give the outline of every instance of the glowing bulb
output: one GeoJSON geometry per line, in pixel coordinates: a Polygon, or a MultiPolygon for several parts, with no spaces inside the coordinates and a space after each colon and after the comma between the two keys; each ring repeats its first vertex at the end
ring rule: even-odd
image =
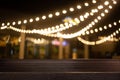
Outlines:
{"type": "Polygon", "coordinates": [[[51,18],[53,17],[53,14],[49,14],[48,17],[51,18]]]}
{"type": "Polygon", "coordinates": [[[120,23],[120,19],[118,22],[120,23]]]}
{"type": "Polygon", "coordinates": [[[96,19],[93,21],[97,23],[99,21],[96,19]]]}
{"type": "Polygon", "coordinates": [[[60,12],[56,12],[55,15],[58,16],[60,15],[60,12]]]}
{"type": "Polygon", "coordinates": [[[18,25],[19,25],[23,22],[20,21],[18,21],[18,25]]]}
{"type": "Polygon", "coordinates": [[[94,14],[95,13],[91,12],[90,15],[93,16],[94,14]]]}
{"type": "Polygon", "coordinates": [[[109,8],[112,9],[112,6],[110,4],[109,8]]]}
{"type": "Polygon", "coordinates": [[[113,23],[116,27],[117,23],[116,22],[113,23]]]}
{"type": "Polygon", "coordinates": [[[104,4],[105,5],[109,5],[109,1],[105,1],[104,4]]]}
{"type": "Polygon", "coordinates": [[[5,26],[5,23],[2,23],[2,26],[5,26]]]}
{"type": "Polygon", "coordinates": [[[113,33],[114,37],[116,34],[117,33],[113,33]]]}
{"type": "Polygon", "coordinates": [[[33,21],[32,17],[29,21],[29,22],[33,22],[33,21]]]}
{"type": "Polygon", "coordinates": [[[103,30],[101,26],[99,29],[101,32],[103,30]]]}
{"type": "Polygon", "coordinates": [[[68,12],[65,10],[63,10],[62,13],[65,14],[68,12]]]}
{"type": "Polygon", "coordinates": [[[103,9],[103,5],[99,5],[98,8],[99,9],[103,9]]]}
{"type": "Polygon", "coordinates": [[[72,8],[68,9],[72,12],[74,11],[74,8],[72,8]]]}
{"type": "Polygon", "coordinates": [[[77,18],[74,19],[76,23],[80,23],[79,19],[77,18]]]}
{"type": "Polygon", "coordinates": [[[97,19],[100,20],[101,20],[101,16],[98,16],[97,19]]]}
{"type": "Polygon", "coordinates": [[[106,15],[103,13],[101,13],[101,16],[104,17],[106,15]]]}
{"type": "Polygon", "coordinates": [[[95,12],[98,12],[98,9],[94,9],[95,12]]]}
{"type": "Polygon", "coordinates": [[[92,25],[95,25],[95,22],[92,22],[92,25]]]}
{"type": "Polygon", "coordinates": [[[57,25],[56,28],[57,29],[60,27],[57,25]]]}
{"type": "Polygon", "coordinates": [[[109,13],[108,9],[105,9],[105,13],[109,13]]]}
{"type": "Polygon", "coordinates": [[[104,29],[107,29],[107,26],[104,26],[104,29]]]}
{"type": "Polygon", "coordinates": [[[86,34],[89,34],[89,31],[86,31],[86,34]]]}
{"type": "Polygon", "coordinates": [[[83,35],[85,35],[84,31],[82,34],[83,35]]]}
{"type": "Polygon", "coordinates": [[[111,29],[112,25],[111,24],[108,25],[111,29]]]}
{"type": "Polygon", "coordinates": [[[7,25],[8,26],[11,24],[8,22],[7,25]]]}
{"type": "Polygon", "coordinates": [[[90,33],[94,33],[94,31],[92,30],[90,30],[90,33]]]}
{"type": "Polygon", "coordinates": [[[89,6],[89,4],[87,3],[83,4],[86,6],[89,6]]]}
{"type": "Polygon", "coordinates": [[[83,21],[84,21],[84,17],[82,16],[80,16],[80,20],[83,21]]]}
{"type": "Polygon", "coordinates": [[[41,19],[38,17],[36,17],[35,20],[38,21],[41,19]]]}
{"type": "Polygon", "coordinates": [[[27,20],[24,20],[23,23],[26,24],[27,22],[27,20]]]}
{"type": "Polygon", "coordinates": [[[117,30],[116,33],[117,34],[120,32],[117,30]]]}
{"type": "Polygon", "coordinates": [[[46,16],[42,16],[42,19],[45,20],[46,18],[46,16]]]}
{"type": "Polygon", "coordinates": [[[98,32],[98,29],[95,29],[95,32],[98,32]]]}
{"type": "Polygon", "coordinates": [[[92,0],[92,3],[96,3],[96,0],[92,0]]]}
{"type": "Polygon", "coordinates": [[[16,23],[17,22],[13,22],[12,25],[15,25],[16,23]]]}
{"type": "Polygon", "coordinates": [[[114,0],[113,3],[113,4],[117,4],[118,3],[114,0]]]}
{"type": "Polygon", "coordinates": [[[77,9],[81,9],[81,6],[79,5],[77,5],[77,9]]]}

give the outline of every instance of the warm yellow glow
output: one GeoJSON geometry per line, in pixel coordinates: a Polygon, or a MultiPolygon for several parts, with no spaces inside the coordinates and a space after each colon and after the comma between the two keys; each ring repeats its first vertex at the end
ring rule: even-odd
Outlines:
{"type": "Polygon", "coordinates": [[[19,25],[23,22],[20,21],[18,21],[18,25],[19,25]]]}
{"type": "Polygon", "coordinates": [[[5,26],[5,23],[2,23],[2,26],[5,26]]]}
{"type": "Polygon", "coordinates": [[[104,4],[105,5],[109,5],[109,1],[105,1],[104,4]]]}
{"type": "Polygon", "coordinates": [[[45,20],[46,18],[45,14],[43,17],[42,15],[42,19],[45,20]]]}
{"type": "Polygon", "coordinates": [[[104,17],[106,15],[103,13],[101,13],[101,16],[104,17]]]}
{"type": "Polygon", "coordinates": [[[95,29],[95,32],[98,32],[98,29],[95,29]]]}
{"type": "Polygon", "coordinates": [[[112,26],[111,24],[108,25],[110,29],[112,26]]]}
{"type": "Polygon", "coordinates": [[[97,3],[97,1],[96,0],[92,0],[92,3],[97,3]]]}
{"type": "Polygon", "coordinates": [[[67,10],[63,10],[62,13],[65,14],[67,13],[67,10]]]}
{"type": "Polygon", "coordinates": [[[49,14],[48,17],[51,18],[53,17],[53,14],[49,14]]]}
{"type": "Polygon", "coordinates": [[[105,13],[109,13],[108,9],[105,9],[105,13]]]}
{"type": "Polygon", "coordinates": [[[8,28],[6,27],[8,26],[4,26],[0,27],[1,30],[8,28]]]}
{"type": "Polygon", "coordinates": [[[83,5],[88,6],[89,6],[89,3],[86,3],[83,5]]]}
{"type": "Polygon", "coordinates": [[[12,25],[15,25],[16,23],[17,22],[13,22],[12,25]]]}
{"type": "Polygon", "coordinates": [[[112,7],[113,6],[109,5],[109,8],[112,9],[112,7]]]}
{"type": "Polygon", "coordinates": [[[58,16],[60,15],[60,12],[56,12],[55,15],[58,16]]]}
{"type": "Polygon", "coordinates": [[[7,25],[8,26],[11,24],[8,22],[7,25]]]}
{"type": "Polygon", "coordinates": [[[74,11],[74,8],[70,7],[72,8],[68,9],[72,12],[74,11]]]}
{"type": "Polygon", "coordinates": [[[90,30],[90,33],[94,33],[94,31],[92,30],[90,30]]]}
{"type": "Polygon", "coordinates": [[[120,23],[120,19],[118,22],[120,23]]]}
{"type": "Polygon", "coordinates": [[[101,16],[98,16],[97,19],[100,20],[101,20],[101,16]]]}
{"type": "Polygon", "coordinates": [[[29,21],[29,22],[33,22],[33,21],[32,17],[29,21]]]}
{"type": "Polygon", "coordinates": [[[75,18],[74,20],[78,25],[80,22],[78,18],[75,18]]]}
{"type": "Polygon", "coordinates": [[[77,5],[77,9],[81,9],[82,7],[79,5],[77,5]]]}
{"type": "Polygon", "coordinates": [[[84,18],[81,14],[80,19],[82,21],[84,21],[84,18]]]}
{"type": "Polygon", "coordinates": [[[98,8],[98,9],[102,10],[100,9],[103,9],[103,5],[99,5],[98,8]]]}
{"type": "Polygon", "coordinates": [[[89,34],[89,31],[86,31],[86,34],[89,34]]]}
{"type": "Polygon", "coordinates": [[[107,29],[107,26],[104,26],[104,29],[107,29]]]}
{"type": "Polygon", "coordinates": [[[101,26],[99,29],[101,32],[103,30],[101,26]]]}
{"type": "Polygon", "coordinates": [[[119,34],[119,31],[117,29],[116,34],[119,34]]]}
{"type": "Polygon", "coordinates": [[[113,4],[117,4],[118,3],[114,0],[113,0],[113,4]]]}
{"type": "Polygon", "coordinates": [[[94,19],[94,22],[98,23],[98,20],[96,19],[94,19]]]}
{"type": "Polygon", "coordinates": [[[26,24],[27,22],[27,20],[24,20],[23,23],[26,24]]]}
{"type": "Polygon", "coordinates": [[[38,17],[36,17],[35,20],[38,21],[41,19],[38,17]]]}
{"type": "Polygon", "coordinates": [[[95,42],[91,42],[83,39],[80,37],[78,37],[78,40],[87,45],[95,45],[95,42]]]}
{"type": "Polygon", "coordinates": [[[113,23],[116,27],[117,23],[116,22],[113,23]]]}
{"type": "Polygon", "coordinates": [[[95,13],[91,12],[90,15],[93,16],[94,14],[95,13]]]}

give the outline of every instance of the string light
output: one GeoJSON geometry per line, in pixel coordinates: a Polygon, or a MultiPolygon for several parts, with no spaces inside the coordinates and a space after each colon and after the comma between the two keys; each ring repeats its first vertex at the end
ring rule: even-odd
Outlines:
{"type": "Polygon", "coordinates": [[[53,14],[49,14],[48,17],[51,18],[53,17],[53,14]]]}
{"type": "Polygon", "coordinates": [[[81,9],[82,7],[79,5],[77,5],[77,9],[81,9]]]}
{"type": "Polygon", "coordinates": [[[77,38],[78,40],[87,45],[98,45],[103,43],[107,41],[117,41],[119,40],[114,39],[116,40],[113,40],[113,37],[117,35],[115,34],[118,34],[120,31],[119,30],[120,28],[114,32],[106,37],[100,40],[94,41],[90,41],[83,39],[80,37],[77,38]]]}
{"type": "Polygon", "coordinates": [[[32,17],[30,20],[29,18],[29,22],[33,22],[33,21],[32,17]]]}
{"type": "MultiPolygon", "coordinates": [[[[40,30],[38,32],[40,33],[40,32],[45,34],[53,33],[58,31],[61,31],[69,28],[69,27],[72,27],[73,25],[76,25],[80,23],[80,22],[78,18],[76,18],[74,19],[75,22],[72,21],[71,20],[69,26],[67,25],[67,26],[65,26],[63,25],[61,28],[58,29],[58,28],[54,28],[52,27],[52,29],[49,27],[48,29],[40,30]],[[63,27],[65,27],[63,28],[63,27]],[[57,29],[55,30],[55,29],[57,29]],[[72,23],[72,24],[71,24],[72,23]],[[51,30],[52,30],[52,31],[51,30]]],[[[87,12],[85,13],[86,16],[89,16],[89,13],[87,12]]],[[[84,16],[81,16],[81,21],[82,21],[82,17],[84,19],[84,16]]],[[[98,20],[97,19],[95,19],[95,22],[98,22],[98,20]]],[[[96,24],[93,22],[94,24],[93,25],[96,24]]],[[[99,16],[100,17],[100,16],[99,16]]],[[[87,17],[88,18],[88,17],[87,17]]],[[[60,26],[60,25],[59,25],[60,26]]]]}
{"type": "MultiPolygon", "coordinates": [[[[81,30],[75,33],[71,34],[60,34],[62,35],[55,34],[51,34],[47,35],[47,34],[43,32],[48,30],[46,29],[45,31],[44,29],[42,33],[41,30],[33,30],[28,33],[36,33],[47,36],[51,36],[58,37],[67,38],[71,38],[76,37],[80,35],[86,31],[87,31],[87,29],[91,28],[89,27],[94,27],[92,26],[96,24],[92,21],[89,25],[88,23],[88,26],[85,27],[81,30]],[[93,25],[91,24],[94,23],[93,25]]],[[[16,29],[16,31],[25,32],[27,33],[29,31],[25,31],[18,29],[14,28],[11,28],[15,30],[16,29]]],[[[58,27],[57,25],[56,29],[58,27]]],[[[96,30],[95,30],[96,32],[98,31],[96,30]]],[[[99,14],[99,16],[100,16],[100,15],[99,14]]]]}
{"type": "Polygon", "coordinates": [[[97,3],[97,1],[96,0],[92,0],[92,3],[97,3]]]}
{"type": "MultiPolygon", "coordinates": [[[[60,16],[60,12],[62,12],[62,14],[66,14],[67,12],[67,10],[61,10],[63,11],[55,12],[54,11],[55,15],[56,16],[60,16]]],[[[77,5],[77,10],[81,9],[82,7],[83,6],[77,5]]],[[[41,19],[38,17],[37,17],[33,20],[38,21],[41,19]]],[[[69,8],[71,13],[72,12],[74,11],[74,8],[69,8]]],[[[89,5],[90,4],[86,2],[85,4],[84,2],[85,6],[87,6],[88,8],[89,5]]],[[[49,15],[48,13],[48,18],[53,18],[53,15],[49,15]]],[[[25,21],[21,22],[21,23],[17,25],[21,25],[22,23],[27,24],[23,22],[25,21]]],[[[10,23],[17,22],[18,22],[18,21],[14,21],[10,23]]],[[[31,23],[33,21],[28,21],[31,23]]],[[[40,20],[44,20],[46,19],[42,19],[40,20]]],[[[26,20],[25,18],[24,20],[26,20]]],[[[22,21],[21,19],[20,21],[22,21]]],[[[7,26],[9,26],[8,24],[7,26]]],[[[94,0],[94,2],[95,2],[95,1],[94,0]]],[[[94,4],[94,3],[93,2],[93,4],[94,4]]],[[[46,17],[47,19],[47,16],[46,17]]],[[[28,23],[28,22],[27,21],[27,23],[28,23]]],[[[16,25],[16,24],[15,23],[15,25],[16,25]]],[[[4,24],[4,26],[5,26],[5,25],[4,24]]]]}
{"type": "Polygon", "coordinates": [[[89,3],[84,3],[85,6],[89,6],[89,3]]]}
{"type": "MultiPolygon", "coordinates": [[[[77,32],[75,34],[67,34],[68,36],[67,38],[72,38],[72,37],[75,37],[78,36],[78,33],[79,35],[84,32],[88,29],[90,28],[89,26],[90,24],[92,24],[93,22],[96,22],[94,23],[95,26],[95,23],[97,23],[99,21],[98,19],[94,19],[95,21],[92,21],[89,25],[82,29],[83,29],[77,32]],[[80,31],[82,31],[80,32],[80,31]],[[80,34],[79,34],[80,33],[80,34]],[[70,37],[69,37],[70,36],[70,37]]],[[[45,29],[43,31],[48,31],[49,30],[50,31],[50,28],[49,29],[45,29]]],[[[85,19],[85,17],[84,16],[82,16],[82,20],[85,21],[83,19],[85,19]]],[[[40,32],[38,32],[40,34],[41,30],[35,30],[40,32]]],[[[63,36],[62,37],[64,38],[64,36],[66,36],[66,34],[63,34],[63,36]]],[[[55,36],[60,37],[56,33],[55,36]]],[[[68,25],[65,25],[67,29],[68,28],[68,25]]],[[[58,33],[58,28],[56,27],[56,29],[58,33]]],[[[104,12],[100,14],[106,14],[104,12]]],[[[104,17],[105,16],[99,15],[99,16],[104,17]]],[[[22,32],[25,32],[25,30],[22,30],[22,32]]],[[[48,34],[54,36],[54,34],[48,34]]],[[[26,20],[26,23],[27,23],[27,20],[26,20]]],[[[27,32],[29,32],[30,33],[28,30],[27,32]]],[[[17,30],[20,31],[20,30],[17,30]]],[[[33,32],[30,32],[33,33],[33,32]]],[[[97,12],[97,11],[96,11],[97,12]]],[[[24,20],[25,21],[25,20],[24,20]]],[[[93,26],[93,25],[92,25],[93,26]]],[[[43,34],[43,33],[42,33],[43,34]]],[[[45,34],[46,35],[46,34],[45,34]]],[[[61,35],[62,35],[62,34],[61,35]]]]}
{"type": "MultiPolygon", "coordinates": [[[[97,28],[93,30],[86,31],[87,36],[88,34],[87,35],[88,32],[92,34],[92,33],[96,32],[96,33],[100,31],[103,31],[103,28],[105,30],[112,27],[113,25],[116,26],[117,26],[117,22],[114,22],[112,26],[112,24],[108,24],[108,26],[105,26],[97,28]]],[[[119,32],[117,31],[116,31],[117,33],[119,32]]],[[[85,34],[84,33],[84,35],[85,35],[85,34]]]]}
{"type": "Polygon", "coordinates": [[[70,7],[72,8],[68,9],[72,12],[74,11],[74,8],[70,7]]]}

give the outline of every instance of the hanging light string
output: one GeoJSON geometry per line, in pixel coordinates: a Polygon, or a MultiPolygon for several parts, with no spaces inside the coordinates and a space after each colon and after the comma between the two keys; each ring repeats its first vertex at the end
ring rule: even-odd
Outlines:
{"type": "MultiPolygon", "coordinates": [[[[23,30],[23,29],[16,28],[11,26],[10,27],[8,27],[8,29],[11,29],[18,32],[23,32],[23,33],[37,33],[37,34],[45,35],[45,36],[50,36],[50,37],[61,37],[61,34],[60,33],[58,34],[57,32],[56,34],[46,34],[36,30],[36,29],[33,29],[33,30],[23,30]]],[[[94,21],[92,21],[90,24],[87,25],[85,28],[82,29],[82,30],[78,31],[79,32],[73,33],[73,34],[62,34],[63,35],[62,38],[73,38],[73,37],[76,37],[80,35],[86,31],[90,28],[93,27],[97,23],[95,20],[99,20],[99,19],[94,19],[94,21]]],[[[98,18],[98,17],[105,17],[100,14],[100,16],[97,17],[98,18]]],[[[7,27],[3,27],[3,29],[7,28],[7,27]]],[[[102,14],[106,14],[102,12],[102,14]]],[[[101,20],[101,19],[100,19],[101,20]]]]}
{"type": "MultiPolygon", "coordinates": [[[[53,27],[49,27],[50,28],[40,29],[39,31],[38,29],[36,31],[40,33],[49,34],[51,33],[59,32],[63,30],[69,29],[70,27],[72,27],[73,25],[78,25],[81,21],[85,21],[85,19],[87,19],[89,16],[93,16],[95,13],[98,13],[99,11],[103,9],[103,5],[98,5],[97,8],[93,9],[90,10],[90,13],[88,12],[85,13],[84,15],[80,15],[80,20],[78,18],[71,19],[71,20],[69,19],[69,21],[65,22],[64,24],[57,25],[55,27],[53,26],[53,27]],[[68,23],[70,23],[68,27],[68,23]]],[[[4,26],[4,24],[3,24],[3,27],[1,29],[6,29],[8,27],[4,26]]],[[[26,32],[28,32],[27,30],[26,32]]],[[[94,2],[93,2],[94,3],[94,2]]],[[[105,2],[104,3],[105,3],[105,2]]],[[[107,11],[107,10],[106,10],[107,11]]],[[[34,29],[35,30],[35,29],[34,29]]]]}
{"type": "MultiPolygon", "coordinates": [[[[11,22],[3,23],[2,22],[2,26],[6,26],[4,25],[10,26],[11,25],[12,26],[24,24],[35,22],[42,21],[43,20],[50,19],[54,17],[57,17],[61,15],[67,14],[69,12],[75,12],[75,10],[80,10],[84,7],[82,6],[87,7],[89,7],[89,3],[90,5],[91,3],[86,2],[84,3],[82,4],[84,5],[76,5],[75,7],[71,7],[68,9],[64,9],[60,11],[57,11],[52,14],[52,13],[47,14],[49,15],[44,15],[40,17],[33,18],[29,18],[29,20],[25,19],[22,21],[23,20],[14,21],[10,23],[11,22]]],[[[98,2],[96,0],[92,0],[92,4],[96,4],[98,2]]]]}
{"type": "Polygon", "coordinates": [[[35,30],[31,31],[33,30],[25,30],[16,28],[11,26],[9,27],[8,28],[18,32],[29,33],[35,33],[47,36],[52,37],[58,37],[67,38],[65,39],[70,38],[71,38],[79,36],[86,31],[94,26],[95,24],[99,22],[99,21],[100,20],[103,18],[100,19],[97,19],[98,17],[104,17],[106,13],[107,14],[108,13],[103,12],[98,16],[97,16],[96,20],[95,18],[93,22],[92,20],[91,23],[90,23],[85,27],[81,30],[72,34],[63,34],[59,33],[53,34],[44,34],[40,33],[35,30]],[[104,14],[104,16],[100,15],[103,14],[104,14]],[[94,21],[97,20],[98,20],[98,21],[98,22],[94,21]]]}
{"type": "MultiPolygon", "coordinates": [[[[26,30],[25,33],[35,33],[35,32],[41,33],[41,34],[51,34],[51,33],[59,32],[68,29],[76,25],[78,25],[81,21],[85,21],[85,19],[87,19],[91,15],[92,17],[95,13],[98,13],[100,10],[102,10],[104,6],[103,5],[99,5],[97,6],[98,7],[90,10],[90,13],[89,12],[85,12],[85,14],[84,15],[80,15],[80,19],[77,18],[71,19],[68,20],[68,22],[66,22],[64,24],[57,25],[55,27],[53,26],[53,27],[45,28],[45,29],[39,29],[39,30],[38,29],[36,30],[36,29],[34,29],[30,31],[30,30],[26,30]],[[100,8],[101,6],[102,8],[100,8]],[[99,8],[100,8],[100,9],[99,8]]],[[[1,27],[1,29],[6,29],[7,28],[7,26],[3,26],[3,27],[1,27]]],[[[16,30],[17,28],[10,27],[12,30],[16,30]]],[[[106,9],[107,12],[109,11],[106,9]]],[[[100,17],[99,17],[100,18],[100,17]]],[[[17,30],[18,31],[18,30],[17,30]]],[[[19,31],[20,31],[20,30],[19,31]]]]}
{"type": "MultiPolygon", "coordinates": [[[[105,12],[100,14],[100,15],[97,17],[97,19],[94,19],[94,21],[92,21],[89,25],[84,28],[83,29],[75,33],[72,34],[61,34],[61,33],[56,33],[56,34],[47,34],[47,35],[46,34],[42,34],[43,35],[52,37],[73,38],[73,37],[76,37],[82,34],[81,33],[82,33],[86,31],[91,27],[93,27],[98,21],[101,20],[101,17],[104,17],[105,16],[105,13],[108,13],[108,10],[105,10],[105,12]],[[63,35],[63,36],[60,36],[63,35]],[[97,19],[99,19],[97,20],[97,19]],[[80,33],[80,34],[79,34],[80,33]],[[65,37],[66,36],[66,37],[65,37]]],[[[16,29],[16,31],[18,31],[18,32],[24,32],[25,34],[26,30],[20,30],[20,29],[16,29]]],[[[27,33],[34,33],[34,31],[31,31],[29,30],[27,31],[27,33]]],[[[109,5],[109,9],[112,9],[112,6],[111,5],[109,5]]],[[[14,28],[11,26],[8,28],[15,29],[15,28],[14,28]]],[[[41,34],[41,33],[38,33],[38,34],[41,34]]],[[[104,3],[105,4],[105,3],[104,3]]],[[[36,32],[36,31],[35,31],[36,32]]]]}
{"type": "Polygon", "coordinates": [[[87,45],[98,45],[110,40],[114,38],[115,36],[116,38],[116,35],[120,33],[120,28],[108,36],[103,39],[95,41],[90,41],[83,39],[80,37],[78,37],[78,40],[87,45]]]}
{"type": "MultiPolygon", "coordinates": [[[[54,37],[58,37],[67,38],[65,39],[73,38],[79,36],[81,36],[83,33],[91,28],[97,24],[95,23],[98,23],[102,18],[101,19],[97,19],[99,17],[104,17],[106,13],[107,14],[108,13],[103,12],[98,16],[97,17],[97,18],[96,18],[88,24],[87,26],[80,30],[74,33],[68,34],[64,34],[60,33],[52,34],[47,35],[47,36],[54,37]]],[[[45,35],[45,34],[44,33],[44,35],[45,35]]]]}
{"type": "Polygon", "coordinates": [[[87,32],[82,33],[82,35],[89,35],[95,33],[102,32],[100,31],[106,30],[113,27],[113,26],[117,26],[117,24],[120,24],[120,20],[119,20],[115,22],[114,22],[111,24],[106,25],[102,27],[100,27],[86,31],[87,32]]]}

